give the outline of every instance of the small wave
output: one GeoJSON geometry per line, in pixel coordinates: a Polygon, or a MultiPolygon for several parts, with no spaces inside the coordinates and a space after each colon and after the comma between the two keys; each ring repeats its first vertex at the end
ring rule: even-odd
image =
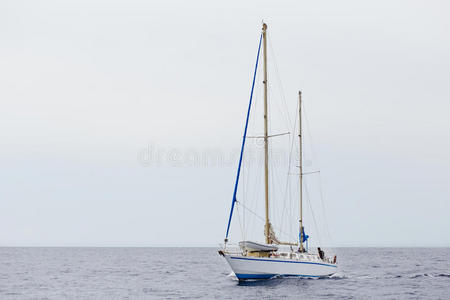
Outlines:
{"type": "Polygon", "coordinates": [[[428,277],[435,277],[435,275],[426,273],[422,274],[416,274],[409,276],[409,277],[413,279],[417,278],[428,277]]]}
{"type": "Polygon", "coordinates": [[[358,276],[355,278],[362,279],[377,279],[379,278],[375,276],[365,275],[360,275],[362,276],[358,276]]]}
{"type": "Polygon", "coordinates": [[[423,274],[415,274],[410,276],[410,278],[414,279],[417,278],[428,277],[432,278],[439,277],[445,277],[450,278],[450,274],[441,273],[437,274],[431,274],[425,273],[423,274]]]}
{"type": "Polygon", "coordinates": [[[345,274],[341,273],[336,273],[334,274],[329,276],[328,278],[333,279],[339,280],[340,279],[345,279],[348,277],[345,274]]]}

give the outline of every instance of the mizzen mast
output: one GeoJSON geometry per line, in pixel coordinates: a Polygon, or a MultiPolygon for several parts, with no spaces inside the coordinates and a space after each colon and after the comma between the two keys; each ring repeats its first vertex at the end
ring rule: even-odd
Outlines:
{"type": "Polygon", "coordinates": [[[304,252],[303,243],[304,236],[303,221],[303,208],[302,210],[303,186],[302,184],[303,180],[303,173],[302,150],[302,115],[301,110],[302,112],[302,106],[301,91],[299,91],[299,172],[299,186],[300,202],[299,209],[300,207],[299,220],[299,233],[300,231],[299,238],[299,250],[300,252],[304,252]]]}

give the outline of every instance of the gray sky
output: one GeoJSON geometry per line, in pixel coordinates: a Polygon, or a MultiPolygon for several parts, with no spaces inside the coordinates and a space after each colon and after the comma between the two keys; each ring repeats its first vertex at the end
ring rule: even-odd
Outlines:
{"type": "Polygon", "coordinates": [[[449,4],[445,1],[220,1],[4,1],[0,4],[0,246],[214,246],[223,240],[233,188],[236,164],[230,153],[235,153],[240,144],[252,73],[262,19],[267,20],[287,101],[295,103],[298,89],[303,90],[324,183],[328,218],[335,246],[450,246],[450,200],[450,140],[449,98],[450,66],[449,4]],[[230,158],[220,165],[188,160],[192,156],[210,157],[218,153],[230,158]],[[149,150],[161,153],[159,158],[148,159],[149,150]]]}

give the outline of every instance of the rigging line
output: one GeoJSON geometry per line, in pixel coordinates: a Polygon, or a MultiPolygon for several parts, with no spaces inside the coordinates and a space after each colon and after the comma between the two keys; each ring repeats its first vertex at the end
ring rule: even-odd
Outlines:
{"type": "Polygon", "coordinates": [[[332,242],[333,244],[333,238],[330,232],[329,226],[326,214],[324,199],[321,176],[319,176],[319,182],[320,198],[323,210],[322,209],[325,226],[326,232],[331,243],[332,242]]]}
{"type": "MultiPolygon", "coordinates": [[[[287,133],[283,133],[268,135],[268,138],[275,137],[279,136],[288,135],[291,133],[289,132],[285,132],[287,133]]],[[[265,136],[247,136],[247,138],[265,138],[265,136]]]]}
{"type": "Polygon", "coordinates": [[[259,163],[260,157],[260,152],[258,148],[256,151],[256,162],[255,160],[256,166],[256,175],[254,180],[253,189],[253,196],[254,194],[253,202],[254,206],[253,206],[255,210],[258,209],[260,203],[259,199],[260,199],[261,190],[259,187],[261,180],[263,172],[263,168],[262,164],[259,163]]]}
{"type": "MultiPolygon", "coordinates": [[[[256,160],[256,166],[252,169],[255,170],[256,168],[256,176],[252,177],[255,179],[252,182],[252,187],[253,187],[249,196],[249,200],[250,198],[248,205],[256,210],[258,209],[259,199],[260,199],[259,194],[260,190],[258,184],[261,178],[262,168],[261,164],[259,164],[256,160]]],[[[251,229],[252,233],[254,233],[256,229],[256,225],[255,220],[253,217],[251,225],[251,229]]]]}
{"type": "Polygon", "coordinates": [[[291,124],[292,124],[286,99],[284,92],[284,90],[281,79],[276,58],[275,52],[272,45],[270,35],[268,35],[268,37],[269,47],[272,54],[274,64],[274,68],[276,76],[277,79],[280,87],[280,90],[279,90],[283,104],[285,105],[286,111],[286,119],[288,122],[288,129],[291,124]]]}
{"type": "MultiPolygon", "coordinates": [[[[246,168],[247,162],[246,164],[247,157],[247,153],[245,152],[241,155],[243,156],[242,160],[241,175],[242,180],[241,178],[242,183],[240,186],[240,194],[242,195],[243,199],[246,199],[247,190],[247,186],[245,183],[248,177],[246,173],[246,168]]],[[[243,227],[245,228],[245,209],[242,213],[242,222],[244,223],[243,227]]],[[[238,209],[238,205],[237,207],[238,202],[236,204],[236,208],[238,213],[238,217],[240,221],[240,215],[238,209]]],[[[248,150],[248,145],[247,148],[248,150]]],[[[242,227],[241,230],[242,232],[242,227]]]]}
{"type": "MultiPolygon", "coordinates": [[[[253,202],[255,201],[255,184],[260,176],[259,171],[254,178],[253,175],[254,174],[255,154],[257,156],[257,149],[255,149],[255,142],[248,144],[248,151],[245,153],[246,157],[245,161],[246,165],[247,175],[245,189],[246,191],[244,200],[249,206],[253,206],[253,202]],[[251,181],[256,177],[256,182],[251,181]]],[[[255,89],[255,93],[254,97],[253,108],[257,109],[260,102],[261,90],[258,85],[255,89]]],[[[249,132],[252,132],[254,130],[256,121],[257,118],[253,117],[254,118],[250,118],[249,125],[249,132]]],[[[246,225],[249,227],[249,232],[255,226],[254,219],[250,219],[250,223],[246,225]]],[[[256,76],[256,82],[258,83],[260,82],[261,72],[258,72],[256,76]]],[[[257,162],[257,157],[256,161],[257,162]]]]}
{"type": "Polygon", "coordinates": [[[292,193],[292,187],[291,180],[290,176],[286,175],[286,184],[284,185],[283,198],[283,206],[281,214],[282,217],[281,222],[281,227],[284,228],[286,220],[287,222],[286,226],[291,229],[291,227],[289,227],[290,222],[294,221],[294,223],[296,222],[292,217],[292,204],[293,200],[292,193]],[[289,209],[286,208],[289,206],[289,209]],[[286,217],[287,214],[287,219],[286,217]]]}
{"type": "MultiPolygon", "coordinates": [[[[295,201],[294,199],[297,199],[296,195],[293,189],[291,188],[289,190],[289,204],[290,208],[289,213],[290,220],[294,221],[292,223],[294,226],[291,225],[289,228],[290,228],[290,234],[292,234],[296,236],[298,236],[297,226],[298,222],[298,218],[295,212],[298,212],[299,210],[298,208],[300,205],[299,201],[295,201]]],[[[293,179],[289,178],[290,182],[291,187],[292,185],[292,180],[293,179]]],[[[296,182],[297,184],[297,179],[296,182]]]]}
{"type": "MultiPolygon", "coordinates": [[[[320,198],[322,209],[322,216],[324,220],[325,225],[326,233],[331,241],[333,241],[332,235],[331,235],[329,227],[328,219],[326,213],[324,196],[323,191],[322,177],[320,173],[319,174],[319,184],[320,198]]],[[[310,141],[311,152],[314,160],[317,160],[317,164],[320,171],[320,161],[318,156],[315,150],[311,132],[311,128],[308,117],[307,111],[305,105],[303,105],[303,107],[307,128],[308,138],[309,136],[311,143],[310,141]]]]}
{"type": "MultiPolygon", "coordinates": [[[[279,158],[276,154],[275,148],[271,147],[269,150],[270,159],[269,163],[272,171],[269,176],[270,176],[270,182],[272,187],[271,191],[271,195],[274,203],[278,200],[277,199],[276,195],[278,194],[277,190],[278,191],[280,184],[279,179],[280,181],[279,174],[279,168],[276,167],[280,164],[278,162],[277,164],[279,158]]],[[[278,214],[276,214],[275,206],[272,206],[272,215],[274,222],[278,220],[278,214]]]]}
{"type": "MultiPolygon", "coordinates": [[[[240,220],[239,206],[237,205],[236,207],[236,211],[238,216],[239,224],[241,231],[241,235],[243,238],[244,241],[245,239],[245,232],[240,220]]],[[[237,200],[237,204],[240,203],[237,200]]]]}
{"type": "MultiPolygon", "coordinates": [[[[281,169],[276,167],[278,164],[274,160],[274,151],[273,146],[270,150],[270,157],[271,155],[272,159],[270,162],[270,164],[272,171],[270,175],[270,180],[272,184],[273,188],[271,192],[272,196],[274,196],[280,192],[276,191],[281,191],[283,185],[281,181],[283,181],[282,180],[279,175],[281,169]]],[[[284,229],[284,215],[283,211],[280,219],[279,210],[275,210],[275,206],[271,209],[272,215],[272,220],[277,224],[281,224],[283,225],[277,228],[277,229],[287,237],[290,238],[292,235],[292,233],[288,234],[286,232],[284,229]]],[[[275,199],[275,197],[272,197],[272,199],[275,199]]],[[[290,229],[290,227],[287,228],[290,229]]]]}
{"type": "Polygon", "coordinates": [[[308,175],[313,174],[320,173],[320,171],[313,171],[309,172],[305,172],[301,174],[303,175],[308,175]]]}
{"type": "MultiPolygon", "coordinates": [[[[262,166],[259,162],[260,150],[260,145],[254,141],[250,143],[247,143],[247,150],[245,154],[247,158],[245,162],[247,178],[246,181],[247,183],[245,187],[246,192],[246,196],[241,199],[241,205],[244,201],[246,205],[254,210],[258,210],[260,199],[261,189],[259,188],[262,175],[262,166]]],[[[255,132],[258,127],[256,123],[260,120],[254,116],[259,116],[259,107],[261,106],[262,92],[262,88],[261,71],[256,74],[256,84],[254,92],[253,109],[252,113],[253,115],[249,121],[249,132],[255,132]]],[[[247,218],[246,229],[246,235],[250,237],[255,236],[255,232],[259,227],[255,218],[247,218]]]]}
{"type": "Polygon", "coordinates": [[[316,230],[317,238],[318,239],[320,244],[324,244],[321,242],[323,242],[321,238],[319,228],[317,224],[314,212],[312,206],[309,193],[307,186],[307,184],[304,185],[304,186],[306,197],[307,195],[306,199],[308,203],[311,213],[314,225],[316,230]]]}
{"type": "MultiPolygon", "coordinates": [[[[245,183],[248,179],[248,175],[246,171],[247,170],[246,165],[247,165],[246,161],[248,156],[244,153],[244,156],[243,161],[244,159],[242,171],[243,181],[245,183]]],[[[247,186],[249,185],[245,184],[243,184],[242,187],[243,192],[242,193],[244,197],[244,199],[247,199],[247,186]]],[[[242,213],[243,217],[243,227],[244,231],[243,235],[245,236],[245,229],[246,227],[245,222],[246,220],[245,215],[245,211],[244,209],[242,213]]],[[[239,218],[239,215],[238,216],[239,218]]]]}
{"type": "MultiPolygon", "coordinates": [[[[292,159],[292,154],[294,146],[295,135],[295,128],[297,124],[298,119],[297,114],[295,114],[294,125],[292,128],[293,128],[293,132],[294,134],[292,134],[291,145],[288,158],[288,163],[287,172],[288,174],[291,167],[292,159]]],[[[287,177],[284,195],[284,204],[282,214],[283,216],[285,211],[287,199],[293,194],[289,193],[289,196],[288,195],[290,183],[289,176],[287,177]]],[[[298,111],[298,101],[297,104],[296,111],[298,111]]],[[[292,198],[290,199],[291,201],[289,202],[292,202],[292,198]]]]}
{"type": "Polygon", "coordinates": [[[302,101],[303,106],[302,107],[304,112],[303,114],[305,118],[306,126],[306,131],[310,140],[309,146],[311,151],[312,158],[313,160],[317,160],[317,163],[319,167],[318,169],[320,170],[320,162],[316,153],[314,146],[314,141],[312,137],[310,124],[306,107],[304,101],[302,101]]]}
{"type": "MultiPolygon", "coordinates": [[[[248,149],[249,147],[247,145],[247,150],[244,154],[242,168],[242,182],[241,186],[242,194],[241,199],[245,199],[242,201],[246,201],[247,198],[248,200],[248,187],[249,175],[247,171],[248,171],[248,149]]],[[[245,233],[246,231],[246,212],[247,211],[243,210],[242,215],[243,225],[243,229],[245,233]]],[[[235,204],[237,205],[240,203],[238,202],[235,204]]],[[[238,208],[238,207],[239,206],[235,207],[238,208]]],[[[245,235],[245,234],[246,233],[242,234],[245,235]]]]}
{"type": "MultiPolygon", "coordinates": [[[[254,215],[259,219],[264,222],[265,222],[265,219],[264,218],[260,216],[256,213],[251,210],[242,203],[240,203],[244,209],[248,210],[248,211],[254,215]]],[[[287,233],[280,231],[278,227],[272,225],[273,228],[281,232],[287,236],[289,236],[287,233]]],[[[295,240],[297,238],[290,236],[292,238],[295,240]]]]}
{"type": "Polygon", "coordinates": [[[278,100],[278,96],[275,95],[275,89],[271,86],[268,87],[268,88],[271,99],[272,99],[276,100],[274,101],[269,102],[272,113],[274,111],[278,111],[278,113],[281,117],[282,121],[280,123],[279,127],[282,128],[287,128],[289,131],[289,128],[290,124],[287,124],[286,121],[286,114],[283,110],[282,106],[280,103],[280,101],[275,101],[278,100]]]}
{"type": "MultiPolygon", "coordinates": [[[[276,181],[277,189],[277,194],[280,194],[283,190],[284,185],[284,181],[283,181],[285,178],[287,183],[288,181],[287,175],[284,174],[286,173],[282,171],[282,167],[280,166],[277,170],[278,175],[274,181],[276,181]]],[[[284,226],[285,221],[285,217],[282,212],[281,216],[281,220],[278,221],[280,224],[283,223],[281,227],[280,225],[280,230],[284,232],[285,230],[283,224],[284,226]]],[[[279,209],[277,212],[277,217],[280,218],[279,209]]],[[[289,225],[290,223],[287,224],[287,229],[289,229],[289,225]]],[[[282,161],[279,161],[279,165],[281,165],[282,161]]],[[[280,155],[279,159],[283,159],[280,155]]],[[[291,234],[290,234],[286,237],[290,237],[291,234]]],[[[292,220],[287,220],[290,221],[292,220]]]]}
{"type": "Polygon", "coordinates": [[[232,202],[226,234],[225,241],[226,242],[228,238],[229,230],[231,222],[234,206],[234,205],[236,201],[236,195],[238,186],[241,164],[242,164],[242,160],[243,152],[245,144],[245,137],[247,132],[248,122],[250,114],[252,100],[254,87],[256,76],[258,63],[262,39],[262,35],[261,33],[260,37],[257,56],[253,78],[249,103],[247,114],[245,127],[244,131],[244,135],[242,143],[240,156],[237,173],[235,185],[232,202]]]}
{"type": "MultiPolygon", "coordinates": [[[[255,109],[254,116],[258,115],[257,113],[258,111],[257,110],[260,104],[261,94],[261,86],[260,82],[261,72],[258,72],[256,76],[256,85],[254,93],[253,108],[255,109]]],[[[257,118],[253,117],[249,119],[249,132],[251,132],[255,131],[256,124],[257,118]]]]}
{"type": "MultiPolygon", "coordinates": [[[[246,193],[246,197],[242,198],[246,204],[250,207],[257,206],[259,198],[258,193],[259,189],[257,189],[259,180],[261,176],[261,166],[257,162],[257,160],[255,165],[254,157],[251,155],[254,151],[254,147],[251,143],[249,148],[246,152],[247,158],[246,163],[247,161],[247,178],[246,193]],[[256,175],[253,174],[256,168],[256,175]],[[249,156],[252,156],[250,159],[249,156]]],[[[255,218],[248,218],[249,222],[246,226],[246,233],[252,233],[254,232],[255,228],[255,218]]],[[[243,204],[243,200],[239,203],[243,204]]],[[[253,236],[252,234],[249,236],[253,236]]]]}
{"type": "MultiPolygon", "coordinates": [[[[281,185],[280,179],[278,175],[275,173],[279,170],[276,168],[276,164],[274,161],[274,156],[275,158],[273,146],[272,148],[271,146],[270,150],[270,156],[273,158],[269,161],[272,171],[270,175],[270,180],[272,184],[271,186],[273,187],[271,192],[273,201],[274,203],[276,200],[275,195],[277,194],[276,191],[280,189],[281,185]],[[276,186],[279,189],[275,189],[276,186]]],[[[273,205],[272,208],[272,216],[274,223],[279,221],[278,218],[279,217],[276,210],[275,209],[273,205]]]]}
{"type": "MultiPolygon", "coordinates": [[[[251,195],[254,195],[251,197],[251,201],[247,204],[256,210],[258,209],[258,205],[260,202],[259,200],[261,199],[260,195],[261,193],[261,189],[259,189],[259,183],[260,183],[263,172],[262,171],[262,167],[263,167],[261,163],[259,163],[260,157],[260,152],[258,147],[256,147],[255,152],[255,159],[254,163],[255,163],[254,167],[251,169],[256,172],[256,176],[253,177],[254,181],[252,181],[252,185],[253,187],[251,195]]],[[[256,225],[255,220],[253,217],[251,225],[252,232],[253,234],[256,229],[256,225]]]]}
{"type": "MultiPolygon", "coordinates": [[[[243,166],[243,170],[242,168],[244,178],[242,186],[244,197],[240,198],[245,202],[250,201],[250,196],[251,188],[252,170],[253,158],[252,153],[253,153],[252,148],[252,143],[247,144],[247,151],[244,152],[243,166]]],[[[256,88],[254,96],[253,105],[253,110],[257,107],[259,96],[258,89],[256,88]]],[[[249,123],[249,129],[250,133],[255,124],[255,118],[250,118],[249,123]]],[[[256,81],[260,77],[260,73],[257,73],[256,81]]],[[[245,211],[244,209],[243,217],[245,218],[245,211]]],[[[244,224],[244,228],[249,225],[244,224]]]]}

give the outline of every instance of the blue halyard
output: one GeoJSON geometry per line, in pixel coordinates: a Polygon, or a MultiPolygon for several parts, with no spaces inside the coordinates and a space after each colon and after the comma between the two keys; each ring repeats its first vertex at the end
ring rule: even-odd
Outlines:
{"type": "Polygon", "coordinates": [[[235,185],[233,195],[230,213],[227,228],[225,240],[225,244],[227,242],[228,238],[229,231],[232,218],[234,207],[236,201],[236,197],[239,180],[241,165],[242,165],[243,153],[245,144],[248,125],[251,108],[252,101],[255,82],[257,71],[258,64],[261,45],[262,38],[262,34],[261,34],[259,42],[255,68],[253,78],[250,97],[249,103],[246,120],[243,139],[241,149],[238,167],[235,185]]]}

